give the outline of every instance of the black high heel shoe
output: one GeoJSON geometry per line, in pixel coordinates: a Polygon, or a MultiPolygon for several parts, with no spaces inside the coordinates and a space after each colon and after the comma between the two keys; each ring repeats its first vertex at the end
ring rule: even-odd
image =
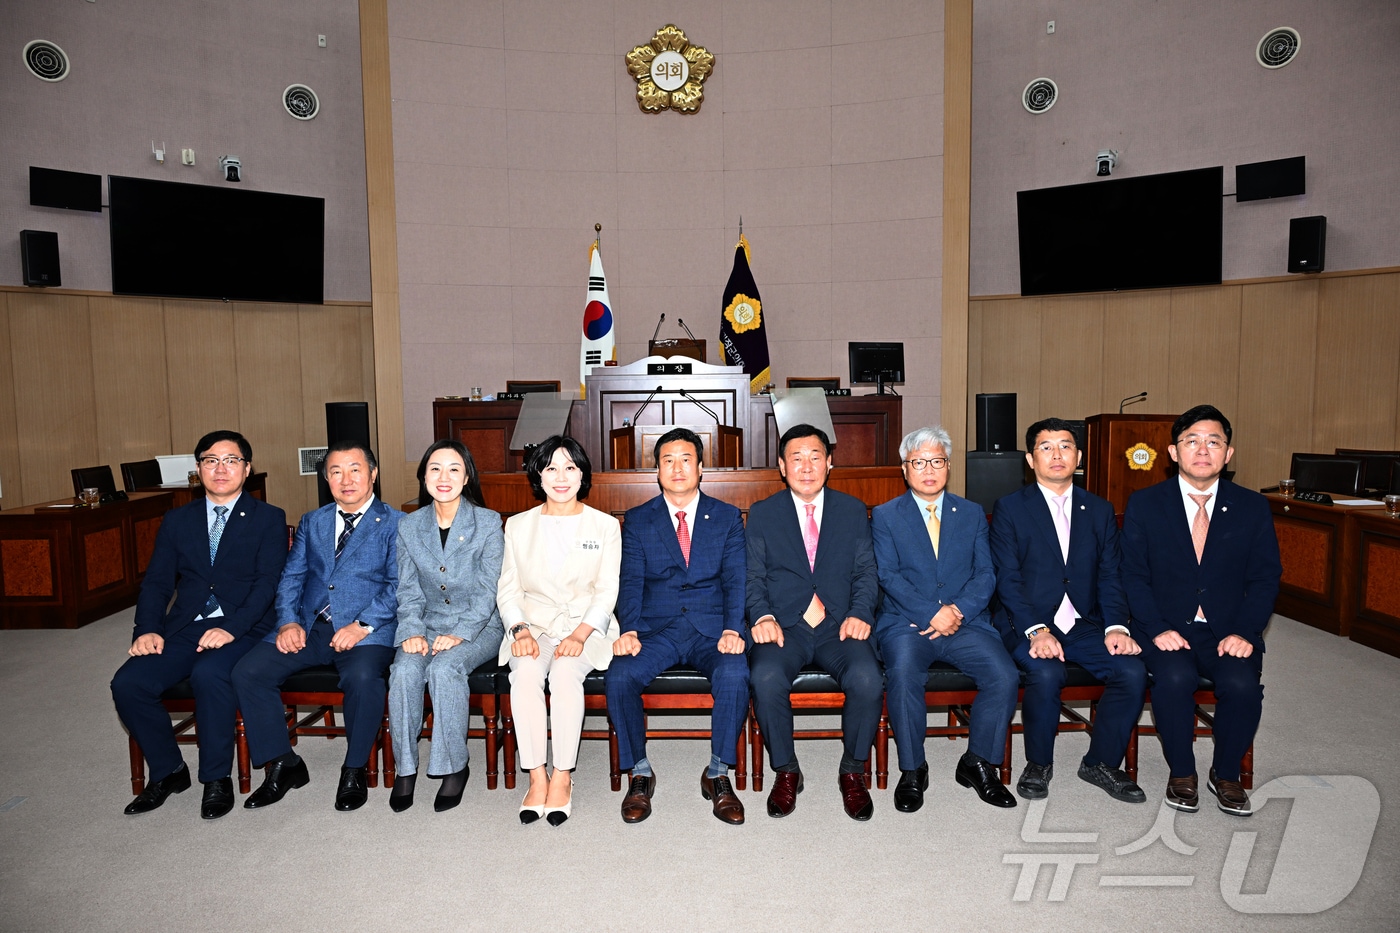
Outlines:
{"type": "Polygon", "coordinates": [[[469,776],[469,764],[458,772],[444,776],[434,803],[434,811],[443,812],[454,808],[459,805],[469,776]]]}
{"type": "Polygon", "coordinates": [[[389,801],[392,812],[402,812],[408,809],[413,805],[416,780],[416,773],[405,776],[397,776],[394,782],[389,801]]]}

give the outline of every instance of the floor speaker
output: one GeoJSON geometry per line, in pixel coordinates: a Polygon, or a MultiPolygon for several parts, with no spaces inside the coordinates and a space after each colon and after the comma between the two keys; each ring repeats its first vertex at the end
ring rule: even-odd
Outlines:
{"type": "Polygon", "coordinates": [[[1015,449],[1003,451],[975,451],[967,453],[966,466],[966,498],[980,504],[990,513],[998,499],[1019,489],[1025,484],[1024,474],[1026,466],[1025,453],[1015,449]]]}
{"type": "Polygon", "coordinates": [[[1291,219],[1288,256],[1288,273],[1308,273],[1325,271],[1326,216],[1321,215],[1291,219]]]}
{"type": "Polygon", "coordinates": [[[20,234],[23,281],[24,285],[36,287],[56,287],[62,285],[57,232],[22,230],[20,234]]]}
{"type": "MultiPolygon", "coordinates": [[[[328,446],[344,441],[359,442],[369,449],[371,444],[368,406],[368,402],[329,402],[324,404],[326,409],[326,429],[328,446]]],[[[333,499],[324,477],[318,474],[318,498],[320,505],[329,504],[333,499]]],[[[376,496],[380,496],[380,483],[376,480],[374,490],[376,496]]]]}
{"type": "Polygon", "coordinates": [[[978,393],[976,397],[976,451],[1011,451],[1017,449],[1016,429],[1017,411],[1015,393],[978,393]]]}

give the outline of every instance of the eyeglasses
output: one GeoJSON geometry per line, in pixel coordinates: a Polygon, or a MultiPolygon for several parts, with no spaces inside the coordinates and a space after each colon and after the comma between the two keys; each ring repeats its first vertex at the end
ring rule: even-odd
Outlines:
{"type": "Polygon", "coordinates": [[[919,458],[902,461],[918,472],[922,472],[927,469],[931,469],[935,471],[941,471],[949,466],[950,460],[946,458],[936,458],[928,459],[919,458]]]}
{"type": "Polygon", "coordinates": [[[1222,450],[1226,447],[1226,443],[1217,437],[1202,438],[1194,435],[1178,440],[1178,445],[1192,451],[1194,451],[1203,446],[1210,451],[1217,451],[1222,450]]]}
{"type": "Polygon", "coordinates": [[[1058,451],[1062,453],[1067,453],[1074,452],[1077,448],[1073,442],[1065,441],[1054,444],[1047,441],[1040,444],[1036,445],[1035,449],[1042,453],[1050,453],[1054,451],[1058,451]]]}
{"type": "Polygon", "coordinates": [[[241,457],[237,456],[227,456],[222,458],[211,456],[199,458],[198,462],[201,467],[207,470],[213,470],[221,464],[230,469],[234,469],[248,461],[241,457]]]}

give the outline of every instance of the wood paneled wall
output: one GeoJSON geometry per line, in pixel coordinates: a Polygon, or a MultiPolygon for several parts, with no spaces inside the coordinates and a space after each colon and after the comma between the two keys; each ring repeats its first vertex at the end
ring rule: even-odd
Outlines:
{"type": "Polygon", "coordinates": [[[1400,445],[1400,270],[1387,269],[1229,283],[1223,286],[1032,298],[1010,297],[973,298],[969,323],[969,419],[978,392],[1017,392],[1019,433],[1041,417],[1079,418],[1116,410],[1121,398],[1146,390],[1150,397],[1128,411],[1177,414],[1198,403],[1216,404],[1233,422],[1237,482],[1255,488],[1271,485],[1287,473],[1292,452],[1329,452],[1340,446],[1393,449],[1400,445]]]}
{"type": "Polygon", "coordinates": [[[70,469],[106,463],[121,489],[119,463],[190,450],[203,433],[220,427],[241,431],[254,446],[254,470],[268,472],[268,501],[285,508],[292,521],[316,504],[315,478],[298,476],[297,447],[325,444],[325,401],[370,401],[373,431],[375,394],[372,322],[368,304],[298,305],[125,298],[103,295],[0,288],[0,506],[9,508],[71,495],[70,469]]]}

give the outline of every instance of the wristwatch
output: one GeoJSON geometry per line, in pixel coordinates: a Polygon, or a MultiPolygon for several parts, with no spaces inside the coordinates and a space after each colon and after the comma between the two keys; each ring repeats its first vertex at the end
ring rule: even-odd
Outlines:
{"type": "Polygon", "coordinates": [[[1028,640],[1034,640],[1034,638],[1043,632],[1049,632],[1049,626],[1041,624],[1027,631],[1026,636],[1028,640]]]}
{"type": "Polygon", "coordinates": [[[509,629],[509,633],[513,640],[523,630],[528,630],[529,626],[528,623],[519,623],[509,629]]]}
{"type": "Polygon", "coordinates": [[[355,624],[359,625],[361,627],[366,630],[366,635],[371,634],[375,631],[374,627],[367,624],[360,620],[355,620],[355,624]]]}

